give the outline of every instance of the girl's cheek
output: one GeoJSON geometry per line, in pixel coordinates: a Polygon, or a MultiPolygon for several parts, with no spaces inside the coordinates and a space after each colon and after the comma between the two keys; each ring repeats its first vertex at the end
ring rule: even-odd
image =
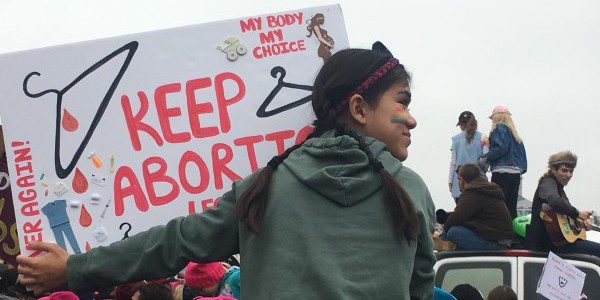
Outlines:
{"type": "Polygon", "coordinates": [[[413,119],[406,109],[402,108],[397,108],[390,118],[391,123],[397,124],[408,125],[412,118],[413,119]]]}

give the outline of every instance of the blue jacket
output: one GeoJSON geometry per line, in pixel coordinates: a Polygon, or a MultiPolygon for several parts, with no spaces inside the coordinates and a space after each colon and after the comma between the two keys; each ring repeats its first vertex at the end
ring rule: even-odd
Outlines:
{"type": "Polygon", "coordinates": [[[436,300],[456,300],[456,298],[451,294],[438,287],[434,287],[434,295],[433,299],[436,300]]]}
{"type": "Polygon", "coordinates": [[[491,165],[492,169],[498,166],[516,166],[520,168],[524,174],[527,170],[527,161],[525,148],[523,142],[518,143],[507,126],[502,123],[498,123],[495,129],[491,132],[489,140],[490,142],[490,147],[489,152],[483,155],[482,157],[487,159],[487,162],[491,165]]]}

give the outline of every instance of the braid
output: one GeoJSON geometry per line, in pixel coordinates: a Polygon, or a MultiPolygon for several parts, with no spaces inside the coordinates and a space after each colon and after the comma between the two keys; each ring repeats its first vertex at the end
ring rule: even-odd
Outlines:
{"type": "MultiPolygon", "coordinates": [[[[346,132],[346,135],[348,135],[353,138],[359,143],[359,147],[367,156],[370,166],[374,167],[375,168],[377,164],[381,164],[373,155],[369,148],[366,144],[365,140],[354,131],[350,130],[346,132]]],[[[374,171],[378,172],[381,170],[376,170],[374,171]]]]}
{"type": "MultiPolygon", "coordinates": [[[[321,126],[316,126],[303,142],[295,145],[287,149],[280,155],[273,157],[259,173],[250,187],[244,192],[236,203],[236,213],[239,220],[247,224],[248,228],[255,233],[260,234],[260,224],[265,214],[270,181],[273,173],[278,167],[292,152],[301,147],[306,140],[320,135],[326,130],[321,126]]],[[[317,124],[320,122],[314,122],[317,124]]]]}
{"type": "Polygon", "coordinates": [[[336,133],[345,134],[355,139],[358,143],[359,149],[365,153],[369,161],[369,165],[373,168],[374,172],[378,173],[382,182],[384,188],[386,204],[391,212],[394,225],[394,232],[397,239],[399,240],[403,238],[410,242],[416,240],[420,230],[416,213],[412,202],[409,196],[403,188],[383,166],[381,162],[375,158],[373,154],[362,137],[353,131],[342,128],[336,128],[336,133]]]}

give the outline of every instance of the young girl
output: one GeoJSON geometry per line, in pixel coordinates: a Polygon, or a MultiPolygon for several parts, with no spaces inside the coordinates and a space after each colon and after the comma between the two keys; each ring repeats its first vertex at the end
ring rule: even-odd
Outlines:
{"type": "Polygon", "coordinates": [[[503,191],[506,204],[513,219],[517,217],[517,208],[518,193],[521,179],[521,175],[527,171],[527,159],[523,141],[517,132],[509,111],[505,106],[499,105],[494,108],[490,118],[492,121],[492,127],[489,138],[490,148],[488,153],[482,155],[481,163],[485,162],[490,164],[492,173],[491,181],[499,185],[503,191]]]}
{"type": "Polygon", "coordinates": [[[242,299],[433,299],[434,261],[432,234],[434,223],[434,206],[427,188],[419,176],[400,162],[407,158],[407,149],[411,142],[410,132],[417,124],[407,109],[411,99],[409,73],[384,47],[382,51],[347,49],[338,52],[327,60],[316,77],[312,105],[316,118],[314,131],[303,144],[294,146],[270,160],[267,166],[240,182],[235,182],[231,190],[223,195],[216,209],[175,219],[107,247],[95,248],[84,254],[69,255],[58,246],[46,243],[31,243],[31,248],[49,252],[39,257],[19,257],[22,284],[37,286],[38,293],[67,283],[72,290],[84,291],[131,281],[169,276],[184,268],[189,261],[202,263],[222,260],[238,252],[244,257],[241,264],[242,299]]]}
{"type": "Polygon", "coordinates": [[[469,163],[477,163],[480,156],[484,154],[485,141],[481,132],[477,131],[477,121],[474,115],[469,111],[464,111],[459,116],[457,126],[459,126],[462,132],[452,137],[451,156],[451,160],[449,174],[449,189],[454,199],[457,200],[461,193],[458,185],[457,172],[456,172],[459,166],[469,163]]]}

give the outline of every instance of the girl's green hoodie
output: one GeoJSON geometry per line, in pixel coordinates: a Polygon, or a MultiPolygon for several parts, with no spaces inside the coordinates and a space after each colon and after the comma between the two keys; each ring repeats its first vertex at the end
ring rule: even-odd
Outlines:
{"type": "Polygon", "coordinates": [[[69,256],[67,267],[67,280],[70,288],[77,291],[88,291],[101,287],[113,286],[126,282],[172,276],[185,267],[189,261],[200,262],[220,261],[236,253],[241,254],[241,299],[433,299],[434,259],[432,236],[434,221],[434,206],[427,188],[421,178],[386,151],[383,143],[367,137],[366,142],[373,153],[404,188],[414,203],[421,229],[417,240],[410,243],[394,238],[392,226],[392,218],[385,204],[380,179],[369,165],[367,157],[358,147],[357,141],[348,136],[335,137],[330,133],[306,141],[302,147],[293,152],[274,173],[271,181],[265,217],[262,221],[260,235],[250,231],[236,217],[235,202],[252,181],[255,175],[233,184],[232,190],[224,194],[217,207],[204,212],[174,219],[163,226],[158,226],[107,247],[95,248],[86,253],[69,256]]]}

